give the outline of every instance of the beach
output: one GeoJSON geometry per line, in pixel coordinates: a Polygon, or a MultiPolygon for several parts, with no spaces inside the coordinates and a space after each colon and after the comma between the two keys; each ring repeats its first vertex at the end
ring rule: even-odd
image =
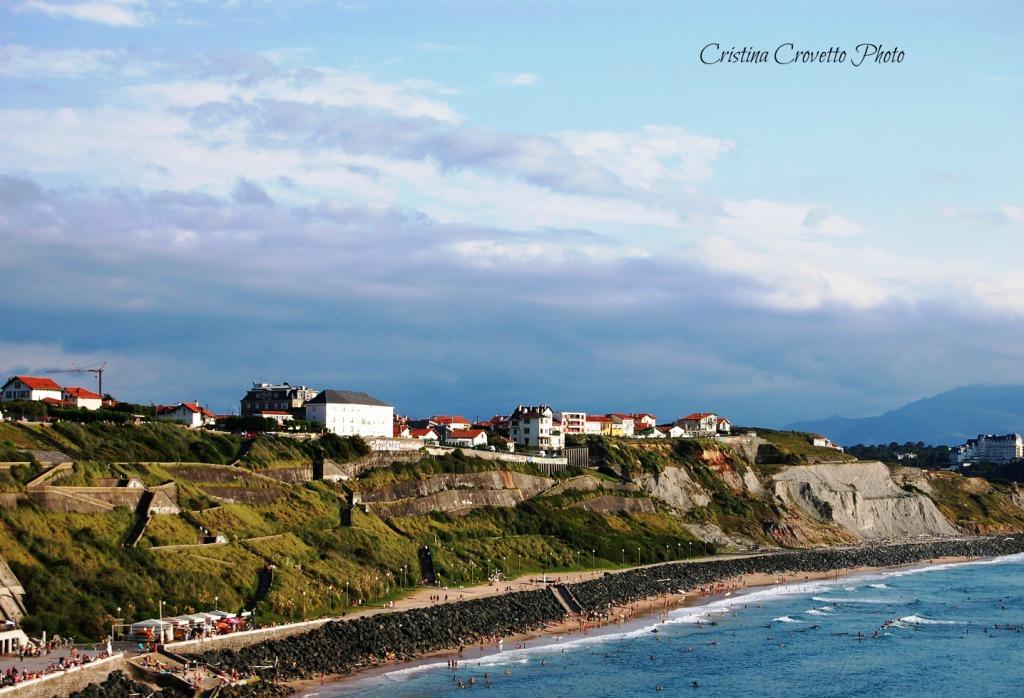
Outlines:
{"type": "MultiPolygon", "coordinates": [[[[945,556],[894,566],[861,566],[819,571],[772,574],[759,572],[740,574],[703,587],[649,597],[636,602],[611,607],[606,617],[590,620],[570,618],[550,624],[542,629],[503,637],[496,641],[459,648],[448,648],[426,653],[412,660],[385,662],[346,674],[333,674],[288,683],[303,698],[319,695],[328,688],[331,696],[360,692],[378,678],[397,672],[407,673],[436,668],[442,659],[449,667],[471,666],[499,655],[568,644],[588,637],[635,632],[651,625],[652,618],[665,620],[670,612],[686,608],[699,609],[724,600],[761,589],[798,585],[802,582],[836,580],[861,575],[967,562],[978,558],[970,556],[945,556]]],[[[490,589],[487,585],[461,590],[469,599],[509,592],[490,589]]],[[[610,571],[600,570],[563,576],[566,581],[580,582],[599,578],[610,571]]],[[[520,590],[538,587],[529,575],[498,586],[520,590]]],[[[405,600],[409,604],[435,594],[437,590],[425,589],[405,600]]],[[[716,558],[703,558],[689,563],[699,564],[716,558]]],[[[663,565],[645,566],[655,568],[663,565]]]]}

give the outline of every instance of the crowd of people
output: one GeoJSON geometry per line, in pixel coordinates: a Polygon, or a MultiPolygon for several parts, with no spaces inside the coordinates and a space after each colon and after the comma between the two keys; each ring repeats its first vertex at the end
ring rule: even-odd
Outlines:
{"type": "Polygon", "coordinates": [[[54,640],[32,648],[23,648],[19,653],[19,664],[24,662],[25,658],[44,656],[48,655],[60,649],[71,648],[67,655],[62,655],[52,662],[42,667],[31,668],[12,666],[0,674],[0,686],[11,686],[42,677],[52,673],[63,672],[73,668],[83,666],[100,659],[106,659],[109,655],[107,651],[101,651],[91,655],[82,653],[68,641],[55,638],[54,640]]]}

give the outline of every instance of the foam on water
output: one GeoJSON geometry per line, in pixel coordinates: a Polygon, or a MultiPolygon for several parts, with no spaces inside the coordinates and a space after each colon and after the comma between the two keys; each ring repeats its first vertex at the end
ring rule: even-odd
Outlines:
{"type": "Polygon", "coordinates": [[[787,615],[788,616],[784,616],[778,617],[773,619],[773,622],[794,623],[798,623],[807,622],[801,620],[795,619],[787,615]]]}
{"type": "Polygon", "coordinates": [[[804,612],[809,615],[822,616],[828,616],[829,614],[821,610],[817,609],[810,609],[804,612]]]}
{"type": "Polygon", "coordinates": [[[944,620],[932,619],[914,614],[899,619],[899,622],[906,624],[925,625],[964,625],[965,623],[961,621],[951,620],[944,620]]]}

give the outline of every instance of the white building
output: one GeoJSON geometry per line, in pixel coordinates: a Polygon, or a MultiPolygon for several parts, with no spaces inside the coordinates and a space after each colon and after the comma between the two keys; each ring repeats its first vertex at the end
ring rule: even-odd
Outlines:
{"type": "Polygon", "coordinates": [[[606,416],[611,420],[612,426],[612,435],[630,438],[634,437],[635,425],[634,417],[623,413],[611,413],[606,416]]]}
{"type": "Polygon", "coordinates": [[[323,424],[328,431],[340,436],[391,437],[393,433],[394,407],[387,404],[363,392],[332,390],[324,390],[311,400],[305,402],[306,420],[323,424]]]}
{"type": "Polygon", "coordinates": [[[468,430],[472,426],[471,422],[461,415],[434,415],[428,419],[428,426],[437,428],[439,434],[445,429],[452,430],[468,430]]]}
{"type": "Polygon", "coordinates": [[[182,402],[175,406],[162,407],[157,409],[157,418],[181,423],[191,428],[197,428],[215,424],[215,415],[195,402],[186,403],[182,402]]]}
{"type": "Polygon", "coordinates": [[[812,434],[812,446],[819,447],[828,448],[840,451],[844,450],[842,446],[837,445],[828,438],[819,434],[812,434]]]}
{"type": "Polygon", "coordinates": [[[731,425],[728,420],[713,413],[693,413],[677,420],[676,424],[685,430],[686,436],[695,437],[707,437],[714,436],[719,433],[730,433],[731,425]]]}
{"type": "Polygon", "coordinates": [[[0,389],[0,399],[7,401],[19,400],[38,401],[48,398],[58,401],[62,400],[62,388],[50,378],[27,376],[13,376],[0,389]]]}
{"type": "Polygon", "coordinates": [[[657,420],[655,415],[648,413],[635,413],[631,415],[633,417],[636,431],[653,428],[657,427],[657,420]]]}
{"type": "Polygon", "coordinates": [[[975,449],[975,456],[978,461],[994,463],[1005,463],[1024,458],[1024,441],[1019,433],[1002,435],[979,435],[976,440],[975,449]]]}
{"type": "Polygon", "coordinates": [[[409,429],[409,438],[417,439],[423,441],[437,443],[440,438],[437,432],[434,428],[431,427],[427,428],[417,428],[409,429]]]}
{"type": "Polygon", "coordinates": [[[668,438],[680,438],[686,436],[686,431],[681,426],[674,424],[670,425],[666,425],[658,426],[657,429],[663,433],[668,438]]]}
{"type": "Polygon", "coordinates": [[[463,448],[471,448],[482,447],[488,445],[486,433],[483,429],[477,429],[457,430],[453,429],[447,431],[445,445],[463,448]]]}
{"type": "Polygon", "coordinates": [[[545,405],[531,406],[518,405],[509,417],[509,432],[511,440],[517,445],[544,450],[560,450],[564,448],[564,435],[560,427],[555,426],[554,414],[550,407],[545,405]]]}
{"type": "Polygon", "coordinates": [[[81,387],[69,387],[63,387],[62,394],[62,400],[70,406],[88,410],[99,410],[102,406],[102,396],[98,394],[81,387]]]}
{"type": "Polygon", "coordinates": [[[272,419],[278,423],[278,425],[283,425],[285,421],[290,421],[294,419],[293,415],[289,412],[284,410],[261,410],[255,415],[267,419],[272,419]]]}
{"type": "Polygon", "coordinates": [[[587,416],[585,412],[562,412],[558,414],[562,424],[563,433],[567,435],[572,434],[586,434],[586,426],[587,416]]]}

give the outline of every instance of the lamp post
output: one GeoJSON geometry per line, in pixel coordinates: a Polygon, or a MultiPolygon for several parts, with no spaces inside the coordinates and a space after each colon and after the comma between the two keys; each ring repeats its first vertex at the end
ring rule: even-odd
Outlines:
{"type": "Polygon", "coordinates": [[[624,556],[625,550],[623,549],[625,548],[621,549],[621,564],[624,568],[624,556]]]}
{"type": "Polygon", "coordinates": [[[666,560],[669,560],[670,558],[669,549],[669,545],[667,544],[665,544],[666,556],[666,560]]]}
{"type": "Polygon", "coordinates": [[[350,581],[346,581],[345,586],[345,592],[346,608],[350,607],[349,582],[350,581]]]}
{"type": "Polygon", "coordinates": [[[306,619],[306,592],[304,589],[302,592],[302,618],[304,622],[306,619]]]}
{"type": "Polygon", "coordinates": [[[595,556],[596,552],[593,548],[591,551],[592,557],[592,563],[591,568],[594,569],[596,565],[595,562],[595,556]]]}
{"type": "Polygon", "coordinates": [[[521,554],[517,552],[517,578],[521,576],[521,554]]]}
{"type": "MultiPolygon", "coordinates": [[[[119,605],[116,610],[117,610],[116,627],[122,627],[121,618],[121,613],[122,609],[119,605]]],[[[115,633],[115,629],[116,628],[112,627],[112,633],[111,631],[112,638],[115,633]]]]}
{"type": "Polygon", "coordinates": [[[692,556],[692,541],[688,541],[688,561],[692,556]]]}
{"type": "Polygon", "coordinates": [[[640,566],[641,562],[641,547],[637,545],[637,566],[640,566]]]}
{"type": "Polygon", "coordinates": [[[332,584],[328,586],[329,596],[329,616],[333,616],[333,592],[334,588],[332,584]]]}
{"type": "Polygon", "coordinates": [[[163,644],[164,640],[163,610],[163,600],[160,600],[159,603],[159,632],[160,644],[163,644]]]}
{"type": "Polygon", "coordinates": [[[214,608],[213,610],[218,610],[217,608],[219,604],[219,596],[215,595],[215,599],[214,608]]]}

